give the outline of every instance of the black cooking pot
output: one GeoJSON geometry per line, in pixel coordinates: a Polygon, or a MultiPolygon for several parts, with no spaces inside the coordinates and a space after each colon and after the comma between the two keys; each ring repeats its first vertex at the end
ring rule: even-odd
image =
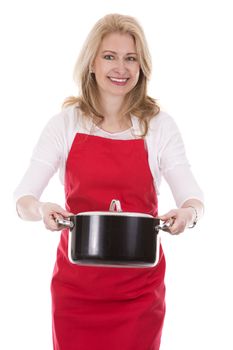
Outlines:
{"type": "Polygon", "coordinates": [[[76,215],[69,217],[69,220],[57,219],[57,223],[70,228],[69,239],[69,249],[68,253],[70,262],[81,265],[91,265],[123,267],[152,267],[156,265],[159,259],[159,249],[160,245],[159,230],[161,229],[167,231],[169,227],[169,224],[160,225],[160,219],[147,214],[126,212],[122,212],[119,200],[112,200],[109,211],[105,212],[82,212],[76,215]]]}

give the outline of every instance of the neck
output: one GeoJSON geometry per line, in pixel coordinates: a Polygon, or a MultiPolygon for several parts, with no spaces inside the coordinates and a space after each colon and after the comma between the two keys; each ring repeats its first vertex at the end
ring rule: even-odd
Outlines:
{"type": "Polygon", "coordinates": [[[100,126],[107,131],[114,132],[122,131],[127,129],[131,127],[131,120],[128,118],[120,114],[120,111],[123,104],[124,99],[123,97],[115,96],[101,96],[101,103],[103,111],[104,118],[103,122],[101,122],[100,126]]]}
{"type": "Polygon", "coordinates": [[[103,114],[106,120],[107,119],[113,121],[121,120],[122,118],[121,114],[120,116],[120,111],[123,104],[123,98],[118,96],[102,96],[101,99],[101,103],[103,110],[103,114]]]}

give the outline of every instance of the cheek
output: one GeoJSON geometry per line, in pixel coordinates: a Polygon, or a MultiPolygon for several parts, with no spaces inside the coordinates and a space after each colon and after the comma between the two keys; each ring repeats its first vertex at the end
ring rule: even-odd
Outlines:
{"type": "Polygon", "coordinates": [[[140,65],[139,64],[135,62],[135,63],[131,68],[131,70],[135,76],[139,76],[140,70],[140,65]]]}
{"type": "Polygon", "coordinates": [[[103,67],[99,66],[94,70],[95,74],[95,78],[97,82],[97,84],[101,85],[105,79],[106,75],[106,73],[103,67]]]}
{"type": "Polygon", "coordinates": [[[103,78],[107,76],[109,71],[108,67],[102,66],[98,66],[98,67],[95,72],[96,72],[96,74],[98,77],[103,79],[103,78]]]}
{"type": "Polygon", "coordinates": [[[103,61],[98,58],[96,58],[94,62],[93,67],[94,72],[98,75],[102,75],[105,71],[106,69],[106,65],[103,64],[103,61]]]}
{"type": "Polygon", "coordinates": [[[133,76],[135,81],[138,81],[140,73],[140,68],[139,67],[135,67],[132,72],[132,76],[133,76]]]}

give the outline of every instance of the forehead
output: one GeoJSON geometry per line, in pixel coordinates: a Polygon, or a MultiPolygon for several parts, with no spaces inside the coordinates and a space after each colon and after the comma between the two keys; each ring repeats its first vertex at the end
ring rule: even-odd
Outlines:
{"type": "Polygon", "coordinates": [[[123,34],[115,32],[114,33],[110,33],[105,36],[102,41],[99,48],[99,51],[103,51],[107,50],[114,51],[118,53],[126,53],[131,52],[129,53],[135,52],[136,54],[136,49],[134,39],[130,34],[123,34]]]}

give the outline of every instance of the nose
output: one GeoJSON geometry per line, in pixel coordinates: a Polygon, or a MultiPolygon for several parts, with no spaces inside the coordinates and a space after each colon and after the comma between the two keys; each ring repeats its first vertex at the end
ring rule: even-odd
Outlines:
{"type": "Polygon", "coordinates": [[[115,69],[114,67],[115,72],[116,72],[121,75],[123,75],[127,70],[126,63],[124,59],[118,59],[116,62],[115,69]]]}

